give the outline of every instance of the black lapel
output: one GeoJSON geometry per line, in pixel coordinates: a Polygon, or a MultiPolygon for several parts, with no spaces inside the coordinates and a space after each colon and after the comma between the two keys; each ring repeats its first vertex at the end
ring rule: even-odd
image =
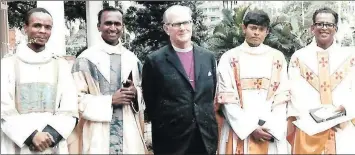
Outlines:
{"type": "Polygon", "coordinates": [[[194,53],[194,62],[195,78],[195,88],[197,88],[197,85],[199,84],[197,84],[200,73],[200,69],[201,69],[202,62],[201,57],[202,59],[202,53],[201,48],[195,45],[194,45],[193,49],[194,53]]]}
{"type": "Polygon", "coordinates": [[[189,84],[190,85],[191,85],[188,78],[186,73],[182,65],[180,60],[175,51],[171,45],[169,45],[168,50],[167,52],[166,50],[166,55],[168,62],[170,62],[178,71],[184,78],[189,84]]]}

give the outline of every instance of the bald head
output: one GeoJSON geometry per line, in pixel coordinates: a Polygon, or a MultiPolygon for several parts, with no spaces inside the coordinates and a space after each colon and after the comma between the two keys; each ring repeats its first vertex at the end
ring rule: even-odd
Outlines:
{"type": "Polygon", "coordinates": [[[174,5],[170,7],[164,12],[163,17],[163,22],[165,23],[169,23],[171,22],[171,18],[175,17],[176,16],[183,16],[190,17],[190,19],[192,15],[192,11],[189,7],[185,6],[178,5],[174,5]]]}

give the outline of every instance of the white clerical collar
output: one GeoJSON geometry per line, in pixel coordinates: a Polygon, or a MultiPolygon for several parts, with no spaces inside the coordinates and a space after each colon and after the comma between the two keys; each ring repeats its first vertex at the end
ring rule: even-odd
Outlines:
{"type": "Polygon", "coordinates": [[[36,52],[27,46],[27,43],[22,43],[18,45],[16,51],[16,55],[23,61],[29,63],[43,63],[47,62],[52,59],[52,58],[54,55],[54,53],[51,53],[46,47],[43,51],[39,52],[36,52]]]}
{"type": "Polygon", "coordinates": [[[187,48],[183,49],[177,47],[173,45],[172,44],[173,49],[177,52],[187,52],[192,51],[193,47],[194,46],[191,46],[187,48]]]}
{"type": "Polygon", "coordinates": [[[123,50],[121,49],[123,48],[121,40],[119,38],[119,43],[116,45],[111,45],[105,42],[102,37],[100,37],[100,41],[102,46],[103,51],[109,54],[122,54],[123,50]]]}
{"type": "Polygon", "coordinates": [[[251,54],[262,54],[268,51],[265,50],[265,45],[262,43],[258,46],[257,47],[253,47],[249,46],[249,44],[245,41],[244,41],[241,46],[243,48],[243,52],[244,51],[251,54]]]}

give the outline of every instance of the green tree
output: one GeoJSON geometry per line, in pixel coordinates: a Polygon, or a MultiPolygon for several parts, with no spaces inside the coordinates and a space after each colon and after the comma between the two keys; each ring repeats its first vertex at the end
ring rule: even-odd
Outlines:
{"type": "Polygon", "coordinates": [[[165,33],[163,29],[163,15],[165,10],[170,6],[177,4],[188,6],[190,7],[193,13],[192,17],[194,22],[192,39],[195,43],[199,45],[203,45],[206,41],[207,35],[207,27],[203,23],[204,16],[201,10],[196,7],[203,2],[193,1],[140,1],[136,3],[145,6],[142,8],[130,7],[127,11],[124,21],[128,31],[132,32],[136,35],[135,39],[131,42],[130,49],[137,54],[140,60],[144,61],[146,55],[153,51],[154,51],[169,43],[169,38],[165,33]]]}
{"type": "Polygon", "coordinates": [[[70,21],[77,19],[77,18],[82,19],[85,21],[86,21],[86,1],[65,1],[64,4],[65,18],[70,21]]]}
{"type": "Polygon", "coordinates": [[[24,23],[23,21],[26,13],[29,9],[36,7],[36,1],[10,1],[6,4],[8,4],[8,8],[9,26],[10,28],[15,27],[21,27],[25,24],[24,23]]]}
{"type": "Polygon", "coordinates": [[[234,48],[234,47],[238,46],[244,42],[244,35],[241,26],[243,23],[243,19],[244,15],[248,9],[250,7],[239,7],[241,8],[236,8],[233,10],[227,9],[223,9],[222,12],[223,18],[221,22],[217,25],[216,26],[213,32],[212,36],[209,37],[209,41],[208,42],[211,50],[215,52],[216,53],[216,57],[219,59],[222,54],[230,49],[234,48]]]}
{"type": "MultiPolygon", "coordinates": [[[[31,9],[36,7],[37,5],[37,1],[9,1],[8,4],[8,14],[10,19],[11,17],[11,20],[9,20],[9,27],[17,27],[21,28],[24,24],[23,22],[26,12],[31,9]]],[[[86,8],[85,6],[86,2],[84,1],[66,1],[64,2],[65,14],[65,18],[68,20],[73,20],[77,18],[80,18],[86,20],[86,8]]]]}
{"type": "Polygon", "coordinates": [[[304,45],[297,35],[292,32],[292,27],[290,23],[286,21],[281,21],[277,20],[272,22],[270,28],[269,33],[267,37],[264,42],[264,44],[269,45],[269,46],[279,50],[284,54],[287,60],[289,60],[293,53],[297,50],[303,47],[304,47],[304,45]]]}

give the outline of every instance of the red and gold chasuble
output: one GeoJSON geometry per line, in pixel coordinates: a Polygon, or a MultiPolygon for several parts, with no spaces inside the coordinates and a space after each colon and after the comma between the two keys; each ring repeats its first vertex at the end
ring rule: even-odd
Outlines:
{"type": "MultiPolygon", "coordinates": [[[[291,62],[292,67],[299,67],[301,76],[320,94],[321,102],[323,104],[333,104],[332,96],[332,92],[341,82],[348,74],[351,68],[355,63],[355,55],[351,56],[343,62],[341,66],[330,76],[329,59],[329,52],[318,52],[317,54],[319,75],[318,76],[306,65],[302,62],[297,59],[291,62]]],[[[287,139],[291,145],[293,154],[334,154],[336,153],[335,140],[335,131],[331,129],[322,132],[312,136],[308,135],[294,126],[292,122],[296,120],[295,116],[288,119],[288,124],[287,139]]],[[[353,119],[351,123],[355,124],[355,119],[353,119]]],[[[344,123],[342,123],[341,127],[344,127],[344,123]]]]}
{"type": "MultiPolygon", "coordinates": [[[[275,54],[273,57],[271,79],[265,78],[248,78],[240,79],[240,67],[239,58],[237,57],[232,58],[231,62],[231,66],[233,70],[235,80],[237,87],[240,104],[243,110],[242,90],[259,90],[261,89],[268,90],[267,97],[266,99],[269,100],[274,94],[278,87],[280,83],[280,76],[281,70],[284,64],[283,63],[281,55],[275,54]]],[[[256,141],[252,138],[248,138],[248,154],[268,154],[269,141],[262,142],[256,141]]],[[[230,129],[228,137],[228,141],[226,146],[226,150],[225,154],[233,154],[233,137],[238,137],[237,139],[236,154],[244,154],[244,140],[242,140],[234,133],[233,129],[230,129]]],[[[221,103],[221,100],[225,100],[225,97],[221,95],[217,95],[218,103],[221,103]]],[[[219,124],[223,124],[224,119],[218,118],[219,124]]],[[[219,136],[221,133],[221,126],[219,126],[219,136]]],[[[219,106],[217,103],[217,109],[219,106]]]]}

